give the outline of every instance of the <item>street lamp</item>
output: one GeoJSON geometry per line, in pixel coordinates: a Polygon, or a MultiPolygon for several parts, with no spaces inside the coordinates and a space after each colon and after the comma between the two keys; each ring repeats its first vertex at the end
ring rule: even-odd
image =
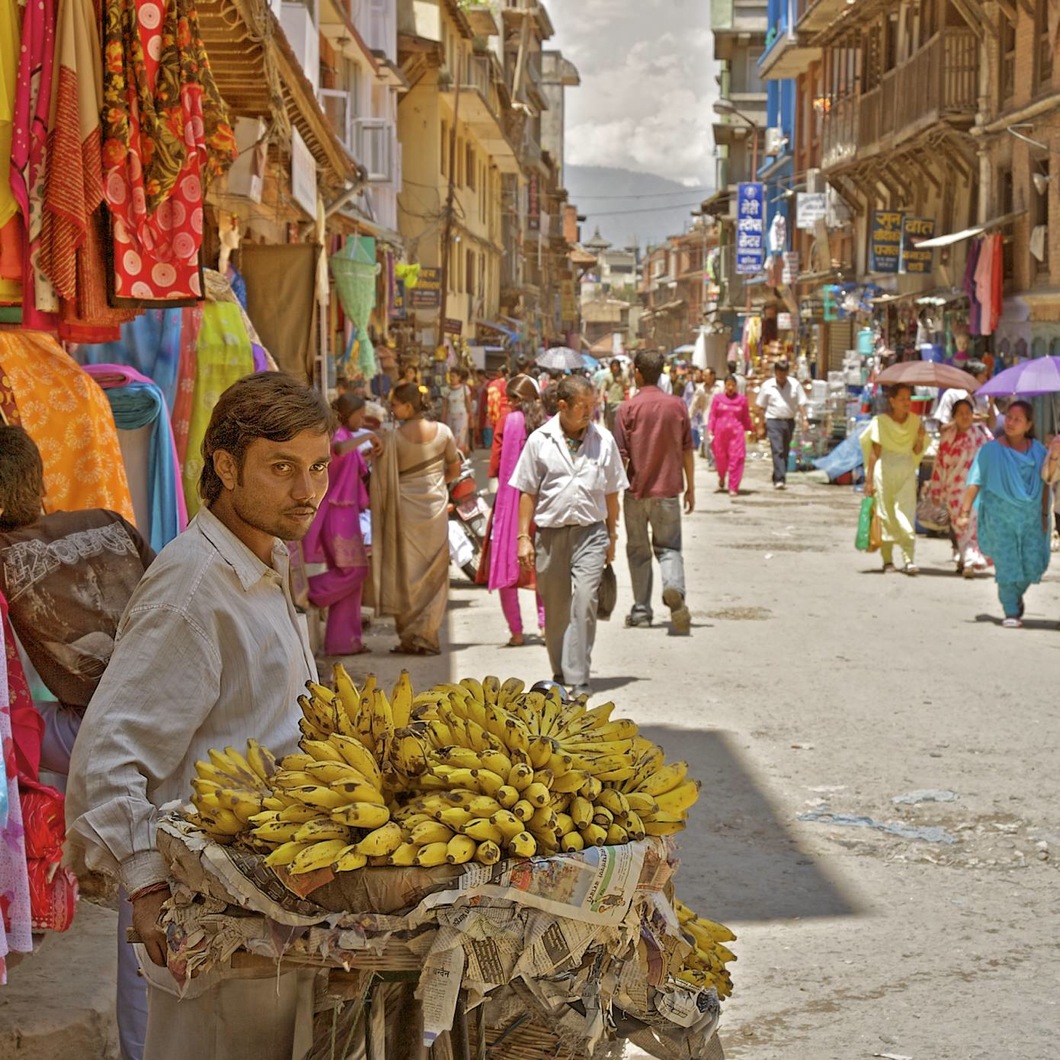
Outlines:
{"type": "Polygon", "coordinates": [[[729,98],[723,97],[714,102],[713,109],[718,114],[735,116],[746,122],[750,128],[753,139],[752,146],[751,181],[756,180],[757,174],[758,140],[759,126],[755,121],[738,110],[729,98]]]}

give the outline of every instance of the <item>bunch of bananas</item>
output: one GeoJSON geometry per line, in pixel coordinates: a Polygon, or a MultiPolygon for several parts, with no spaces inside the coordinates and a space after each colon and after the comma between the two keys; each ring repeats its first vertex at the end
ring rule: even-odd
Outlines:
{"type": "Polygon", "coordinates": [[[700,784],[687,778],[687,763],[666,764],[663,749],[641,736],[632,720],[611,718],[612,702],[589,709],[585,695],[566,703],[558,693],[525,692],[522,680],[490,677],[438,684],[416,695],[405,670],[388,696],[371,675],[359,689],[339,664],[334,669],[335,690],[311,681],[300,698],[300,752],[286,756],[268,775],[255,799],[240,802],[242,813],[211,824],[210,835],[228,842],[234,837],[267,854],[266,862],[296,874],[330,866],[341,872],[370,864],[431,866],[553,854],[671,834],[682,828],[700,784]]]}
{"type": "Polygon", "coordinates": [[[265,798],[270,795],[269,780],[276,768],[275,759],[269,751],[253,739],[248,739],[245,755],[232,746],[221,751],[210,749],[209,760],[196,762],[196,774],[192,781],[193,792],[191,800],[196,812],[189,820],[216,841],[227,844],[235,837],[246,831],[253,816],[261,812],[265,798]]]}
{"type": "Polygon", "coordinates": [[[700,916],[679,900],[675,899],[673,903],[685,939],[694,949],[685,957],[682,968],[675,973],[676,978],[699,988],[714,987],[721,999],[732,994],[731,978],[725,965],[738,959],[724,944],[736,940],[735,934],[723,925],[700,916]]]}

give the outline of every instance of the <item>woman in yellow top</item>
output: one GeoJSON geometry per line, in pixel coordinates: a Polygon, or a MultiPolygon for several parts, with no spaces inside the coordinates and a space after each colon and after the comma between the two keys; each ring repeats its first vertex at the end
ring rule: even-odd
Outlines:
{"type": "Polygon", "coordinates": [[[895,571],[893,560],[894,546],[898,546],[903,556],[905,573],[913,576],[920,572],[914,561],[915,545],[915,513],[917,498],[917,475],[925,447],[926,436],[921,417],[911,413],[912,387],[898,384],[889,392],[889,412],[875,416],[861,438],[866,473],[865,494],[876,498],[876,507],[881,523],[883,544],[881,550],[885,573],[895,571]]]}

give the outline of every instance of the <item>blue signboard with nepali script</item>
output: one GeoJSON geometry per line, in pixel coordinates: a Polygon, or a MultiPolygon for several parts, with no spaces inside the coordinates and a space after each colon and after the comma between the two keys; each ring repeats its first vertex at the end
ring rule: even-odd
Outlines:
{"type": "Polygon", "coordinates": [[[763,184],[755,182],[738,183],[735,272],[739,275],[753,275],[763,270],[764,263],[765,225],[765,208],[763,184]]]}

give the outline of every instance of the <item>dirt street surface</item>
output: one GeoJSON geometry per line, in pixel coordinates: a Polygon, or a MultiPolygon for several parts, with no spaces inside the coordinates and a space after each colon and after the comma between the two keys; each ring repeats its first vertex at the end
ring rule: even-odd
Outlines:
{"type": "MultiPolygon", "coordinates": [[[[933,1060],[1054,1060],[1060,1053],[1060,786],[1056,689],[1060,671],[1060,566],[1028,594],[1025,629],[1003,631],[992,580],[963,581],[952,573],[947,542],[920,539],[918,578],[881,574],[879,559],[852,549],[859,497],[847,489],[791,480],[783,493],[769,488],[767,459],[755,459],[738,500],[713,491],[714,477],[698,459],[698,509],[683,525],[692,636],[672,637],[656,584],[656,624],[650,629],[624,629],[631,598],[622,544],[618,555],[619,605],[613,620],[600,624],[594,661],[594,701],[610,697],[673,757],[686,757],[704,789],[680,843],[679,895],[695,909],[736,929],[735,996],[723,1005],[722,1039],[729,1060],[849,1060],[877,1056],[933,1060]]],[[[91,907],[69,937],[50,940],[45,953],[12,970],[10,987],[0,988],[0,1056],[114,1056],[113,1028],[98,1026],[99,995],[113,988],[113,914],[91,907]],[[73,1019],[71,1004],[87,1007],[78,1048],[24,1050],[32,1024],[73,1019]],[[93,960],[102,973],[89,998],[70,997],[63,977],[93,960]]],[[[529,683],[550,675],[543,646],[510,649],[497,597],[454,581],[447,641],[452,652],[430,661],[389,656],[393,630],[377,621],[366,636],[374,654],[348,660],[356,676],[374,668],[385,684],[408,662],[416,685],[467,675],[521,676],[529,683]]],[[[534,628],[530,594],[521,594],[529,633],[534,628]]]]}
{"type": "MultiPolygon", "coordinates": [[[[600,624],[594,658],[594,699],[612,698],[674,757],[686,757],[704,789],[680,843],[679,893],[691,906],[737,930],[734,996],[723,1007],[722,1036],[727,1057],[760,1060],[844,1060],[888,1054],[922,1060],[1054,1060],[1060,1053],[1060,785],[1056,691],[1060,673],[1060,565],[1028,593],[1025,629],[1003,631],[992,578],[965,581],[954,575],[947,541],[919,539],[920,576],[882,575],[880,560],[852,548],[860,497],[847,488],[806,483],[793,475],[785,492],[770,488],[768,459],[750,460],[741,497],[714,492],[715,476],[697,459],[697,510],[684,524],[688,599],[694,619],[691,638],[670,636],[658,583],[652,629],[624,629],[631,598],[622,542],[616,562],[620,600],[613,620],[600,624]],[[923,840],[879,829],[889,826],[926,830],[923,840]],[[949,801],[912,801],[918,792],[949,801]]],[[[416,684],[444,673],[545,678],[549,673],[544,647],[503,648],[507,635],[497,598],[454,582],[449,638],[454,655],[413,669],[416,684]]],[[[399,668],[381,655],[393,638],[379,637],[372,662],[389,677],[399,668]]],[[[524,622],[533,622],[529,593],[522,594],[524,622]]]]}

